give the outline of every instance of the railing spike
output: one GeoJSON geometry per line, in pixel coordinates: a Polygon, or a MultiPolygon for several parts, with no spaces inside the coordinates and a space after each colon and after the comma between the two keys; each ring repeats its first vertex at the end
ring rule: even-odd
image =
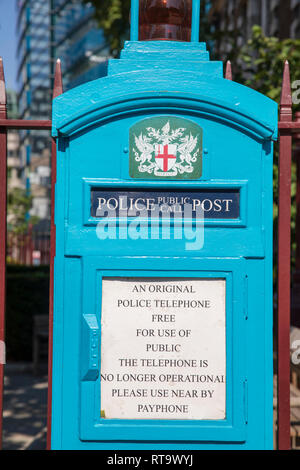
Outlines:
{"type": "Polygon", "coordinates": [[[290,77],[290,72],[289,63],[287,59],[284,64],[283,78],[282,85],[280,105],[280,120],[283,121],[291,121],[292,119],[292,97],[290,77]]]}
{"type": "Polygon", "coordinates": [[[232,67],[231,62],[229,59],[226,64],[226,69],[225,78],[232,81],[232,67]]]}
{"type": "Polygon", "coordinates": [[[54,79],[53,92],[53,99],[62,94],[63,92],[63,83],[62,78],[61,63],[60,59],[57,59],[56,63],[54,79]]]}
{"type": "Polygon", "coordinates": [[[3,60],[1,56],[0,58],[0,109],[1,107],[0,111],[3,119],[4,116],[5,118],[4,114],[6,114],[6,108],[7,100],[6,91],[5,78],[4,71],[3,60]]]}

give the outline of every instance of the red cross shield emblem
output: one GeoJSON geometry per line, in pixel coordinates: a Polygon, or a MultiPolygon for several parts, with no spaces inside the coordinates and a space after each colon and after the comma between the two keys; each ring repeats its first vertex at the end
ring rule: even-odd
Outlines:
{"type": "Polygon", "coordinates": [[[177,148],[177,146],[173,144],[168,144],[164,145],[160,144],[156,144],[155,147],[155,159],[156,163],[160,170],[164,172],[168,172],[172,169],[176,162],[177,148]]]}

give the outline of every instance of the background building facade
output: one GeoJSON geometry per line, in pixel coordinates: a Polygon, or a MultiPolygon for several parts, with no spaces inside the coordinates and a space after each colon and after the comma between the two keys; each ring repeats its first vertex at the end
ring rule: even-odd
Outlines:
{"type": "MultiPolygon", "coordinates": [[[[48,2],[43,0],[19,0],[17,4],[18,12],[17,29],[18,39],[18,105],[20,118],[29,119],[49,119],[51,111],[51,81],[50,33],[50,19],[48,2]]],[[[33,197],[33,205],[32,214],[44,219],[48,219],[50,215],[50,139],[48,131],[20,131],[20,158],[25,170],[24,178],[27,190],[33,197]],[[40,160],[41,155],[46,156],[46,165],[49,173],[48,184],[41,184],[36,194],[36,187],[31,188],[31,181],[35,171],[31,166],[40,160]]]]}
{"type": "Polygon", "coordinates": [[[66,89],[72,88],[86,82],[106,75],[107,69],[107,59],[109,52],[104,39],[103,33],[97,26],[96,20],[94,18],[94,10],[91,4],[83,5],[80,0],[71,1],[61,0],[51,0],[51,45],[52,73],[54,69],[54,62],[58,57],[62,59],[62,68],[64,85],[66,89]]]}
{"type": "Polygon", "coordinates": [[[224,54],[229,53],[233,45],[240,47],[250,38],[253,26],[257,24],[261,26],[266,36],[273,36],[282,39],[300,37],[300,0],[216,0],[212,5],[209,12],[210,20],[214,25],[217,31],[221,32],[226,31],[232,32],[233,43],[222,43],[222,38],[216,46],[216,54],[224,54]]]}
{"type": "MultiPolygon", "coordinates": [[[[17,0],[18,18],[17,23],[18,45],[18,106],[20,118],[29,119],[51,119],[51,98],[56,58],[61,58],[64,84],[64,90],[71,88],[87,81],[106,75],[108,50],[105,43],[102,31],[98,28],[93,16],[94,10],[90,4],[83,5],[81,0],[17,0]]],[[[50,154],[51,144],[49,131],[24,131],[20,132],[19,156],[24,170],[23,178],[28,192],[33,198],[31,214],[42,219],[50,219],[50,184],[51,180],[50,165],[50,154]]]]}
{"type": "MultiPolygon", "coordinates": [[[[24,169],[21,163],[21,159],[19,157],[19,146],[20,148],[19,132],[15,130],[9,130],[7,137],[7,156],[8,178],[8,192],[12,191],[16,188],[24,189],[23,173],[24,169]]],[[[7,113],[8,119],[18,119],[17,97],[16,92],[12,90],[7,90],[7,113]]]]}

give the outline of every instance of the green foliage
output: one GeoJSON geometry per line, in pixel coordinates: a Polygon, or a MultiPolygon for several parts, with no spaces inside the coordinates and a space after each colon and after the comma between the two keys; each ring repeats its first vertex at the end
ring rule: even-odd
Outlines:
{"type": "Polygon", "coordinates": [[[7,266],[7,291],[6,314],[6,343],[7,357],[9,361],[32,361],[32,345],[33,319],[34,315],[47,315],[49,307],[49,267],[45,266],[36,267],[14,266],[7,266]]]}
{"type": "MultiPolygon", "coordinates": [[[[300,39],[289,39],[281,40],[275,37],[266,37],[260,26],[254,26],[252,32],[252,36],[244,47],[242,47],[237,56],[236,64],[236,69],[234,72],[234,80],[253,88],[274,100],[279,104],[281,91],[284,63],[287,59],[290,65],[291,83],[300,79],[300,39]]],[[[292,265],[295,261],[296,237],[296,165],[293,161],[292,168],[292,217],[291,221],[292,235],[292,265]]],[[[278,142],[275,146],[274,161],[274,233],[277,234],[278,218],[278,142]]],[[[299,105],[294,105],[293,110],[297,112],[299,105]]],[[[276,243],[274,247],[276,249],[276,243]]]]}
{"type": "Polygon", "coordinates": [[[7,202],[8,208],[8,230],[13,233],[17,234],[21,234],[26,232],[30,222],[33,226],[38,221],[37,217],[28,218],[28,213],[31,208],[32,201],[32,197],[27,195],[25,189],[15,188],[8,192],[8,198],[7,202]]]}
{"type": "Polygon", "coordinates": [[[83,3],[92,3],[95,8],[95,16],[99,25],[103,30],[111,50],[111,54],[116,57],[121,49],[125,39],[129,37],[129,24],[130,0],[93,0],[92,2],[89,0],[83,0],[83,3]]]}
{"type": "Polygon", "coordinates": [[[262,28],[258,26],[254,26],[252,30],[252,36],[244,47],[242,47],[238,55],[237,60],[239,65],[235,79],[240,82],[259,91],[279,103],[281,89],[283,70],[283,65],[286,59],[289,61],[292,81],[300,80],[300,39],[289,39],[281,40],[276,37],[268,37],[264,35],[262,28]]]}

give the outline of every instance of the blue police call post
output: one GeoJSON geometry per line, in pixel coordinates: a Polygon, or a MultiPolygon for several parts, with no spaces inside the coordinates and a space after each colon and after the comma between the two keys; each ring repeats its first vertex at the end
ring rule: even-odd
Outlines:
{"type": "Polygon", "coordinates": [[[56,199],[55,204],[56,244],[54,299],[54,322],[51,444],[53,449],[87,449],[124,450],[271,449],[273,445],[272,286],[272,176],[273,142],[277,137],[277,104],[253,90],[223,78],[223,63],[210,61],[205,43],[199,43],[200,0],[172,2],[172,15],[168,10],[169,1],[156,2],[156,12],[148,1],[131,1],[131,40],[126,43],[119,59],[109,61],[107,77],[90,82],[69,91],[54,100],[53,113],[53,134],[58,140],[56,199]]]}

